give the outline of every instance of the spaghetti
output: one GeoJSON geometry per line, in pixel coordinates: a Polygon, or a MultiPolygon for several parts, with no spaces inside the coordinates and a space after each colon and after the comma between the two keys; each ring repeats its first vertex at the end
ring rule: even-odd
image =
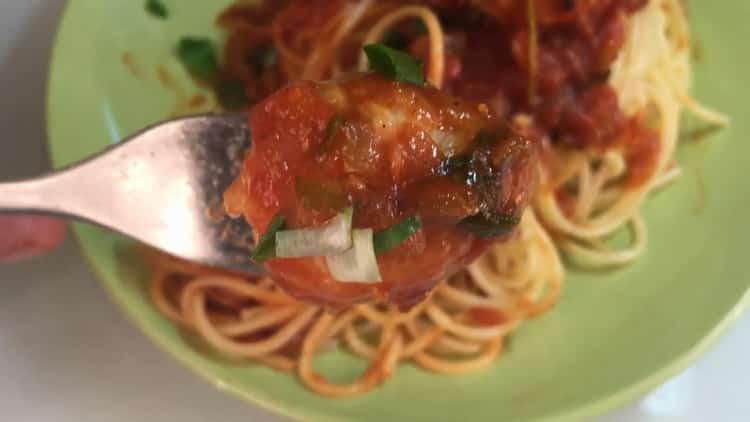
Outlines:
{"type": "Polygon", "coordinates": [[[546,151],[541,171],[543,183],[512,241],[497,245],[467,268],[447,279],[424,301],[403,314],[387,303],[362,304],[336,314],[289,297],[269,278],[245,279],[150,253],[154,270],[150,293],[157,308],[174,323],[197,334],[220,353],[233,358],[249,359],[295,375],[312,391],[330,397],[347,397],[365,393],[389,378],[400,362],[409,361],[436,373],[461,373],[487,367],[502,351],[505,338],[527,320],[550,310],[560,295],[564,273],[558,250],[586,268],[628,264],[644,253],[647,232],[639,210],[648,195],[679,177],[680,172],[673,159],[678,137],[679,118],[683,108],[712,124],[727,125],[727,118],[701,106],[689,96],[689,36],[684,10],[679,0],[627,1],[621,9],[606,1],[579,1],[573,10],[556,10],[547,2],[531,0],[505,10],[491,2],[436,0],[403,5],[398,2],[307,0],[232,6],[218,20],[229,31],[222,78],[241,81],[251,102],[257,101],[291,80],[333,78],[357,68],[364,71],[367,63],[360,55],[362,45],[380,41],[394,32],[410,41],[409,50],[426,60],[426,79],[433,85],[466,97],[484,96],[488,85],[503,96],[478,98],[513,122],[517,128],[544,143],[546,151]],[[313,368],[314,356],[333,344],[341,345],[370,362],[368,368],[355,380],[341,384],[331,382],[313,368]],[[462,19],[446,23],[439,13],[447,8],[460,11],[481,9],[483,16],[476,37],[494,34],[508,52],[491,43],[492,56],[478,54],[491,62],[482,68],[472,67],[470,41],[473,37],[462,19]],[[608,115],[621,115],[608,134],[581,131],[576,122],[575,106],[595,115],[604,105],[608,115]],[[278,55],[278,63],[261,74],[246,67],[247,52],[271,44],[278,55]],[[601,63],[587,65],[595,72],[587,72],[574,51],[594,32],[615,34],[592,42],[607,71],[602,72],[601,63]],[[552,90],[566,102],[556,124],[545,123],[551,107],[540,99],[552,90]],[[627,247],[615,250],[606,244],[609,236],[628,227],[633,234],[627,247]],[[549,66],[553,61],[568,72],[551,81],[549,66]],[[550,52],[552,47],[569,52],[570,65],[550,52]],[[584,35],[566,39],[569,32],[572,24],[584,35]],[[597,88],[595,75],[609,75],[597,88]]]}
{"type": "Polygon", "coordinates": [[[204,269],[161,255],[151,256],[155,269],[151,286],[151,296],[158,309],[171,320],[184,328],[195,332],[216,350],[230,358],[250,358],[279,370],[296,373],[310,390],[331,397],[344,397],[365,393],[389,377],[400,361],[411,360],[426,369],[440,373],[460,373],[486,367],[501,353],[504,338],[525,320],[542,313],[554,305],[561,288],[563,272],[554,244],[530,211],[524,218],[517,238],[510,243],[498,245],[466,270],[450,278],[433,292],[430,298],[403,314],[390,304],[361,304],[336,315],[327,313],[320,307],[290,299],[269,278],[245,279],[204,269]],[[370,362],[370,367],[357,379],[342,385],[331,383],[313,369],[313,359],[320,350],[332,343],[339,343],[370,362]]]}

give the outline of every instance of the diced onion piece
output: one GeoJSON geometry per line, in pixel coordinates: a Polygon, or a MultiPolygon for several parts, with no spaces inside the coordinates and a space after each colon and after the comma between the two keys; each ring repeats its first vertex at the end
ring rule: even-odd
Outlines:
{"type": "Polygon", "coordinates": [[[352,232],[352,247],[348,250],[342,253],[335,255],[330,255],[326,257],[329,270],[331,274],[336,281],[369,284],[378,283],[382,281],[374,250],[373,241],[373,229],[359,229],[352,232]]]}
{"type": "Polygon", "coordinates": [[[352,210],[349,208],[327,222],[324,226],[312,229],[301,229],[280,231],[276,233],[276,258],[294,258],[324,256],[341,253],[351,248],[352,244],[351,230],[352,220],[352,210]]]}

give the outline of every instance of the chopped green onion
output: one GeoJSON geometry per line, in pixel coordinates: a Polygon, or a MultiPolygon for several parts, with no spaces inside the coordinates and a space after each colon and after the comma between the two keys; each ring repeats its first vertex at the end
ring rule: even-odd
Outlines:
{"type": "Polygon", "coordinates": [[[145,6],[146,10],[153,16],[161,19],[165,19],[169,16],[169,12],[163,2],[159,0],[147,0],[145,6]]]}
{"type": "Polygon", "coordinates": [[[276,233],[284,228],[285,224],[285,218],[280,214],[274,217],[264,235],[260,238],[255,247],[251,252],[251,259],[258,264],[262,264],[267,260],[275,256],[276,244],[276,233]]]}
{"type": "Polygon", "coordinates": [[[326,127],[324,131],[324,137],[318,151],[319,154],[327,153],[333,143],[337,133],[345,121],[344,116],[340,113],[337,112],[331,117],[327,123],[326,127]]]}
{"type": "Polygon", "coordinates": [[[373,245],[373,229],[359,229],[352,231],[352,247],[341,254],[327,256],[326,259],[330,273],[335,280],[343,282],[360,283],[364,283],[368,284],[381,282],[382,278],[378,266],[373,245]]]}
{"type": "Polygon", "coordinates": [[[335,136],[336,132],[344,121],[344,116],[340,113],[336,113],[328,122],[325,131],[325,137],[327,141],[335,136]]]}
{"type": "Polygon", "coordinates": [[[352,209],[348,208],[321,227],[312,229],[303,229],[280,231],[276,232],[276,256],[280,258],[294,258],[323,256],[341,253],[352,247],[351,231],[352,219],[352,209]]]}
{"type": "Polygon", "coordinates": [[[508,234],[521,222],[519,217],[500,215],[487,215],[479,214],[467,218],[461,221],[460,225],[478,236],[482,238],[487,238],[496,237],[508,234]]]}
{"type": "Polygon", "coordinates": [[[244,85],[240,82],[235,80],[225,80],[220,82],[216,88],[216,94],[220,104],[226,110],[234,111],[244,108],[248,103],[248,99],[246,94],[244,85]]]}
{"type": "Polygon", "coordinates": [[[257,77],[268,69],[276,65],[277,61],[277,52],[272,44],[262,44],[252,50],[247,58],[247,63],[252,66],[252,67],[257,77]]]}
{"type": "Polygon", "coordinates": [[[390,227],[375,234],[373,240],[375,253],[380,254],[396,247],[406,240],[410,236],[418,231],[422,226],[420,218],[417,216],[412,216],[390,227]]]}
{"type": "Polygon", "coordinates": [[[213,41],[207,38],[197,38],[185,37],[180,40],[177,50],[177,55],[179,59],[186,68],[194,77],[208,81],[214,80],[218,74],[218,67],[217,50],[213,41]]]}
{"type": "Polygon", "coordinates": [[[369,60],[371,68],[384,77],[398,81],[423,86],[425,83],[423,67],[422,63],[410,55],[386,46],[382,44],[372,44],[364,47],[364,50],[369,60]]]}
{"type": "Polygon", "coordinates": [[[337,132],[344,122],[344,116],[340,113],[336,113],[331,118],[326,125],[323,143],[325,149],[331,143],[335,136],[337,132]]]}

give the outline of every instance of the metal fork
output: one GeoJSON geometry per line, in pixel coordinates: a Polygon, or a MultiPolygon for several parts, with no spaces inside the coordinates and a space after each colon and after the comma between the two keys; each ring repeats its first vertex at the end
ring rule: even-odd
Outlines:
{"type": "Polygon", "coordinates": [[[121,233],[147,245],[181,258],[205,265],[251,274],[261,274],[263,269],[250,261],[249,254],[252,238],[250,227],[241,219],[229,219],[223,211],[222,194],[239,172],[244,154],[250,143],[249,130],[245,116],[216,114],[184,118],[165,122],[145,129],[113,147],[64,169],[33,179],[0,184],[0,213],[43,214],[75,219],[94,224],[121,233]]]}

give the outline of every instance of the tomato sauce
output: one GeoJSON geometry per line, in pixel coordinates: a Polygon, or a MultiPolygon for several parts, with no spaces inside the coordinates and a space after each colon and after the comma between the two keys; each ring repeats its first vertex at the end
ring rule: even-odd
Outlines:
{"type": "MultiPolygon", "coordinates": [[[[484,239],[461,224],[471,216],[486,214],[516,218],[528,203],[535,181],[536,145],[601,153],[613,149],[623,150],[627,164],[626,187],[638,188],[653,175],[660,154],[658,136],[641,117],[627,117],[619,106],[617,94],[607,83],[609,71],[626,38],[628,18],[646,4],[648,0],[534,0],[531,9],[525,0],[416,0],[435,9],[445,30],[446,65],[443,92],[400,84],[373,77],[357,78],[326,84],[304,82],[291,84],[263,102],[256,102],[280,89],[302,64],[291,57],[259,69],[253,58],[279,35],[282,39],[310,41],[342,5],[342,0],[262,1],[260,7],[237,6],[220,17],[219,24],[231,29],[222,68],[222,79],[241,82],[252,108],[253,145],[240,178],[226,194],[227,209],[233,214],[243,214],[259,236],[278,213],[284,215],[290,228],[317,227],[348,206],[354,206],[354,227],[382,230],[410,216],[420,215],[424,227],[395,249],[377,256],[384,282],[374,286],[333,281],[323,258],[271,260],[266,266],[279,285],[295,297],[336,308],[384,297],[406,308],[420,300],[441,278],[474,260],[494,239],[484,239]],[[521,115],[529,124],[510,129],[497,118],[512,120],[521,115]],[[491,145],[476,147],[480,133],[492,133],[491,145]],[[456,157],[472,163],[470,168],[451,162],[456,157]],[[466,183],[475,175],[485,175],[483,183],[466,183]]],[[[429,47],[428,38],[409,21],[395,26],[409,52],[427,61],[429,47]]],[[[360,46],[354,41],[340,51],[345,67],[360,54],[360,46]]],[[[572,203],[563,191],[556,194],[566,213],[572,213],[572,203]]],[[[311,47],[298,43],[293,46],[303,52],[311,47]]],[[[544,167],[555,160],[541,160],[544,167]]]]}
{"type": "Polygon", "coordinates": [[[225,196],[228,210],[242,213],[258,235],[263,234],[276,214],[285,216],[288,228],[309,228],[322,225],[348,205],[354,208],[353,227],[383,230],[411,216],[419,215],[424,227],[397,247],[376,257],[384,282],[374,285],[339,282],[331,277],[324,258],[272,259],[265,266],[280,286],[295,297],[337,309],[383,297],[405,309],[420,301],[441,279],[467,265],[492,244],[512,231],[487,237],[463,224],[469,216],[500,216],[518,222],[536,183],[536,147],[476,103],[463,101],[430,87],[420,87],[386,80],[371,74],[331,83],[299,82],[283,89],[251,109],[250,114],[253,141],[240,178],[225,196]]]}
{"type": "MultiPolygon", "coordinates": [[[[647,0],[581,0],[574,2],[559,0],[535,0],[535,15],[538,44],[535,60],[530,59],[530,31],[527,1],[478,1],[479,6],[486,14],[478,14],[463,0],[426,0],[428,4],[436,7],[445,23],[447,36],[447,57],[459,63],[450,65],[454,71],[446,75],[446,91],[461,98],[484,102],[498,115],[508,118],[521,113],[533,116],[533,127],[530,132],[549,138],[555,145],[568,148],[601,152],[614,148],[623,149],[628,160],[628,186],[636,187],[647,180],[654,171],[659,152],[653,133],[641,119],[629,119],[619,107],[617,94],[607,83],[608,72],[624,43],[627,32],[627,18],[647,4],[647,0]],[[533,71],[529,66],[534,60],[537,66],[533,71]]],[[[414,40],[411,52],[420,56],[422,40],[414,40]]]]}
{"type": "Polygon", "coordinates": [[[477,306],[469,309],[469,315],[472,321],[479,326],[488,327],[498,326],[507,322],[508,320],[504,314],[496,309],[488,307],[477,306]]]}
{"type": "MultiPolygon", "coordinates": [[[[435,9],[446,32],[445,91],[462,99],[485,103],[498,115],[507,118],[522,113],[533,117],[533,127],[528,130],[559,147],[600,152],[615,148],[623,149],[630,165],[627,186],[638,187],[654,172],[659,152],[653,143],[652,133],[642,120],[628,119],[618,105],[616,92],[606,83],[611,65],[625,42],[628,18],[648,4],[648,0],[533,0],[531,9],[529,0],[415,0],[435,9]],[[532,29],[537,39],[536,50],[530,47],[532,29]]],[[[343,4],[342,0],[282,0],[260,2],[257,6],[238,5],[227,10],[217,22],[230,30],[224,61],[223,78],[242,81],[251,104],[273,93],[286,82],[282,66],[273,66],[262,73],[254,72],[246,59],[271,39],[272,30],[276,27],[284,38],[293,34],[313,34],[328,23],[343,4]]],[[[400,34],[411,53],[427,60],[429,43],[426,36],[415,30],[413,23],[405,22],[392,29],[400,34]]],[[[347,64],[360,53],[358,43],[350,43],[340,53],[347,64]]],[[[303,65],[292,61],[285,64],[292,67],[303,65]]],[[[393,7],[403,2],[383,2],[393,7]]],[[[303,50],[312,46],[296,46],[303,50]]]]}

